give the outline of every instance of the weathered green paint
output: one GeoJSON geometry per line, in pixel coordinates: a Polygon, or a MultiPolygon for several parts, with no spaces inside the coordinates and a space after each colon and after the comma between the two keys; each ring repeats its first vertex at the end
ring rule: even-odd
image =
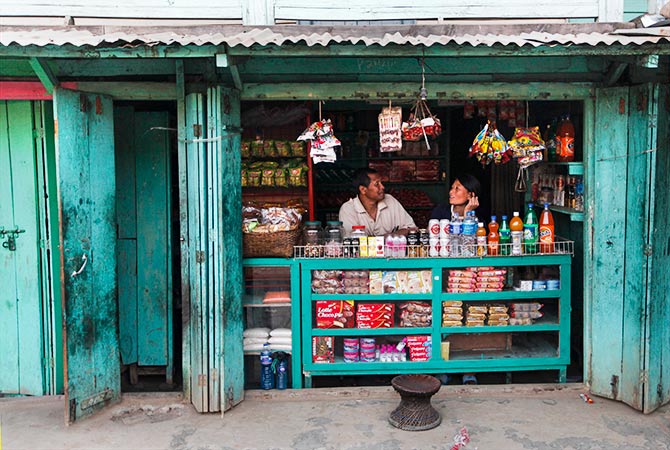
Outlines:
{"type": "Polygon", "coordinates": [[[172,380],[172,303],[170,247],[169,143],[165,128],[169,126],[167,112],[137,112],[131,106],[115,110],[115,134],[117,166],[117,205],[119,248],[119,328],[122,360],[124,364],[136,363],[141,366],[165,366],[168,383],[172,380]]]}
{"type": "Polygon", "coordinates": [[[52,102],[33,102],[35,130],[34,136],[37,149],[37,178],[42,190],[46,195],[37,195],[40,210],[41,246],[40,244],[42,275],[43,321],[44,325],[43,344],[45,355],[47,394],[63,394],[64,381],[62,319],[63,319],[61,294],[59,232],[57,184],[53,108],[52,102]]]}
{"type": "Polygon", "coordinates": [[[116,228],[114,164],[113,121],[113,105],[110,98],[99,95],[90,95],[58,88],[54,89],[54,102],[57,124],[57,147],[58,163],[61,256],[63,260],[62,268],[66,356],[66,421],[71,423],[93,413],[111,402],[118,400],[120,395],[120,361],[117,331],[116,279],[116,228]],[[82,268],[82,255],[87,255],[86,265],[76,277],[71,275],[82,268]]]}
{"type": "MultiPolygon", "coordinates": [[[[313,83],[309,84],[297,83],[274,83],[272,84],[246,84],[241,94],[242,100],[334,100],[415,99],[417,94],[417,83],[313,83]]],[[[573,99],[582,99],[590,96],[593,92],[592,84],[576,83],[479,83],[475,89],[472,85],[464,83],[443,84],[437,83],[426,83],[426,87],[432,98],[450,100],[503,99],[511,98],[518,99],[564,100],[573,99]]]]}
{"type": "Polygon", "coordinates": [[[241,168],[240,137],[240,96],[237,90],[220,87],[218,91],[218,108],[221,113],[212,137],[221,136],[218,147],[219,154],[218,168],[219,188],[217,205],[219,222],[220,250],[222,257],[221,271],[222,289],[221,293],[223,321],[223,333],[222,337],[223,363],[222,393],[224,401],[223,409],[227,410],[242,401],[244,392],[244,363],[243,350],[241,346],[243,329],[242,306],[243,285],[242,264],[242,238],[240,224],[242,219],[240,206],[242,202],[240,178],[241,168]]]}
{"type": "Polygon", "coordinates": [[[50,68],[45,60],[41,58],[30,58],[30,64],[36,74],[44,86],[47,92],[50,94],[53,92],[53,88],[58,85],[58,81],[52,72],[50,68]]]}
{"type": "Polygon", "coordinates": [[[348,45],[342,44],[309,47],[303,44],[293,44],[287,43],[280,46],[274,45],[245,47],[240,45],[231,47],[213,44],[180,46],[175,44],[167,45],[147,45],[130,48],[102,47],[91,49],[70,45],[23,46],[12,44],[0,48],[0,57],[89,58],[95,59],[118,58],[122,59],[131,58],[210,58],[219,53],[226,53],[231,56],[333,57],[338,56],[377,57],[433,57],[440,56],[487,57],[516,56],[520,57],[543,56],[584,56],[611,55],[622,56],[655,54],[664,55],[670,54],[670,47],[665,43],[640,46],[615,44],[598,46],[587,45],[520,47],[516,45],[470,46],[449,45],[417,46],[406,46],[391,44],[384,47],[361,44],[348,45]]]}
{"type": "Polygon", "coordinates": [[[624,265],[626,249],[626,212],[627,184],[620,182],[627,172],[627,130],[629,106],[628,102],[629,88],[598,89],[596,100],[597,122],[593,154],[594,176],[591,183],[595,191],[592,208],[594,212],[592,233],[593,257],[591,272],[594,281],[590,309],[591,340],[587,344],[589,348],[590,382],[592,393],[619,400],[623,346],[621,331],[624,318],[624,265]]]}
{"type": "Polygon", "coordinates": [[[655,128],[657,135],[655,150],[649,153],[652,163],[651,175],[653,182],[652,193],[653,213],[649,219],[651,226],[650,236],[651,252],[648,275],[648,299],[647,304],[648,324],[644,338],[647,343],[645,358],[647,373],[644,395],[644,412],[650,412],[670,401],[670,337],[670,276],[670,225],[670,142],[670,85],[664,84],[657,87],[658,103],[649,119],[657,118],[655,128]]]}
{"type": "Polygon", "coordinates": [[[186,172],[188,220],[188,235],[186,239],[188,248],[188,279],[190,308],[188,313],[189,347],[190,385],[191,401],[198,412],[210,412],[208,385],[209,376],[207,339],[208,333],[205,307],[207,294],[206,256],[207,228],[206,206],[203,198],[206,193],[205,154],[204,144],[200,141],[203,137],[201,132],[204,122],[204,106],[202,94],[189,94],[185,99],[186,130],[185,135],[186,149],[186,172]]]}
{"type": "Polygon", "coordinates": [[[0,105],[0,193],[0,228],[6,231],[18,228],[26,230],[15,237],[16,251],[4,247],[10,235],[0,234],[0,287],[0,368],[0,393],[42,395],[46,391],[44,371],[42,341],[43,329],[40,254],[39,244],[40,228],[38,213],[38,189],[36,151],[33,139],[34,122],[32,104],[28,101],[2,101],[0,105]]]}

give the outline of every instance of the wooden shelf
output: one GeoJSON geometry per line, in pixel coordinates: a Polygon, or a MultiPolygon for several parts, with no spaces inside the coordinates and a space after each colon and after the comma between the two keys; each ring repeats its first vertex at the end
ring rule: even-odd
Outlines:
{"type": "MultiPolygon", "coordinates": [[[[583,222],[584,218],[584,212],[575,210],[575,209],[553,205],[550,205],[549,208],[551,211],[562,214],[568,215],[571,221],[578,222],[583,222]]],[[[536,203],[536,206],[543,209],[544,205],[542,204],[536,203]]]]}
{"type": "Polygon", "coordinates": [[[568,175],[580,176],[584,176],[584,166],[582,162],[548,162],[543,164],[552,167],[552,166],[565,168],[568,175]]]}

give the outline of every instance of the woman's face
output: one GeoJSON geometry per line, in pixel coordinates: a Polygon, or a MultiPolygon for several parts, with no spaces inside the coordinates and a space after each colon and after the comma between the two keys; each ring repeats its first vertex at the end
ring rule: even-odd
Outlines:
{"type": "Polygon", "coordinates": [[[469,200],[472,194],[462,185],[458,179],[453,183],[449,192],[449,203],[452,205],[465,205],[469,200]]]}

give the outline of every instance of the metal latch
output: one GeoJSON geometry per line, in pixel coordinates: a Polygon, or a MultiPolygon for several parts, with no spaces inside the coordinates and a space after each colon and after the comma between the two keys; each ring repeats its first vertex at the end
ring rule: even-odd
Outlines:
{"type": "Polygon", "coordinates": [[[5,230],[4,227],[0,227],[0,239],[7,239],[2,244],[2,246],[10,251],[16,251],[16,238],[20,236],[18,235],[25,232],[25,230],[17,228],[12,230],[5,230]]]}

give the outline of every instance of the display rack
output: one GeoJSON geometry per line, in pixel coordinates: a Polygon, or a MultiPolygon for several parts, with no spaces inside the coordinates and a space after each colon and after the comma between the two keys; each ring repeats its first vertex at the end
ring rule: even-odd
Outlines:
{"type": "Polygon", "coordinates": [[[571,254],[566,252],[541,255],[507,256],[475,258],[336,258],[295,259],[299,264],[301,276],[302,363],[306,386],[311,388],[313,377],[331,375],[366,375],[412,373],[493,372],[558,370],[558,382],[565,382],[567,366],[570,361],[569,351],[570,337],[570,276],[571,254]],[[317,328],[314,322],[315,302],[320,300],[352,300],[356,302],[395,302],[423,300],[432,305],[432,325],[428,327],[399,327],[370,329],[348,328],[317,328]],[[427,361],[385,362],[344,362],[336,350],[334,362],[312,362],[312,337],[332,336],[336,339],[347,337],[393,337],[397,340],[407,336],[429,336],[432,341],[432,354],[427,361]],[[312,292],[312,273],[316,270],[430,270],[433,286],[429,293],[413,294],[316,294],[312,292]],[[560,274],[560,289],[548,291],[520,291],[509,289],[498,292],[472,292],[450,293],[441,288],[448,269],[486,266],[501,267],[522,267],[555,266],[560,274]],[[470,303],[526,301],[540,299],[551,307],[547,316],[530,325],[442,327],[442,301],[459,300],[470,303]],[[487,336],[507,343],[505,348],[487,351],[475,348],[452,352],[448,361],[442,358],[439,343],[451,339],[469,342],[480,341],[487,336]]]}

